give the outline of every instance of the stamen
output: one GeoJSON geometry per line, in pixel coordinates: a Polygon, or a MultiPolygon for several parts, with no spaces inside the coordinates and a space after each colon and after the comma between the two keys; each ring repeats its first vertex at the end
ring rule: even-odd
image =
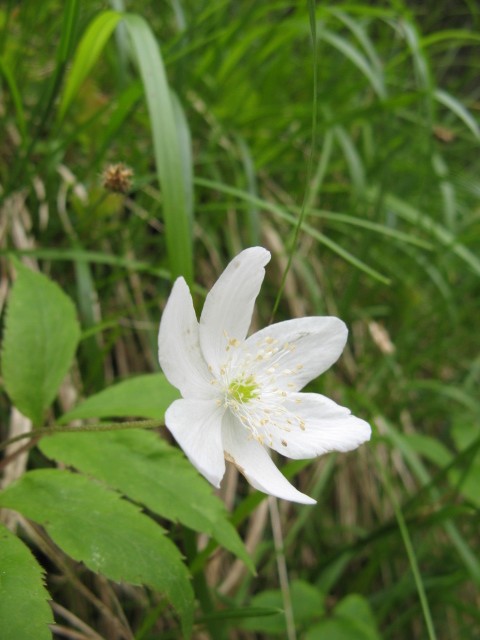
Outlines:
{"type": "MultiPolygon", "coordinates": [[[[246,349],[244,344],[224,331],[224,335],[227,340],[225,348],[228,353],[227,359],[221,367],[218,382],[222,394],[220,404],[232,412],[235,416],[248,431],[248,437],[273,447],[275,442],[280,442],[283,447],[288,447],[287,439],[280,439],[278,435],[306,429],[305,422],[284,406],[291,391],[298,386],[284,378],[294,378],[303,367],[302,363],[294,364],[289,363],[282,368],[282,359],[288,358],[297,346],[287,342],[277,346],[278,340],[268,336],[258,341],[252,351],[246,349]],[[241,351],[234,354],[232,350],[237,350],[240,346],[241,351]]],[[[295,397],[296,403],[301,401],[295,397]]]]}

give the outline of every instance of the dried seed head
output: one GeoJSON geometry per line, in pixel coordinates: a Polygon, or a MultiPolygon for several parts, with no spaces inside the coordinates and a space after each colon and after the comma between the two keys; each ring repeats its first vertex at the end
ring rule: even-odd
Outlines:
{"type": "Polygon", "coordinates": [[[108,190],[117,193],[127,193],[131,190],[132,182],[133,170],[121,162],[115,164],[111,164],[106,167],[102,175],[102,179],[103,187],[108,190]]]}

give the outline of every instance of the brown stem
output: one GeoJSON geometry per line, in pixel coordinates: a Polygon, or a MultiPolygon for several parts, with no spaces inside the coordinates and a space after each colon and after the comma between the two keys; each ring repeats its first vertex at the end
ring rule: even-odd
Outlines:
{"type": "Polygon", "coordinates": [[[133,636],[130,630],[125,628],[119,618],[110,610],[108,606],[89,590],[77,576],[74,570],[70,565],[67,558],[55,547],[50,539],[45,534],[39,526],[22,518],[22,525],[25,529],[32,540],[49,559],[56,565],[66,578],[78,592],[98,610],[100,614],[110,621],[114,626],[118,639],[133,640],[133,636]]]}
{"type": "Polygon", "coordinates": [[[141,428],[146,429],[152,429],[164,426],[163,422],[156,420],[142,420],[140,421],[131,421],[119,423],[84,425],[79,427],[61,426],[55,426],[35,429],[34,431],[18,435],[0,443],[0,451],[4,449],[13,443],[28,438],[36,438],[36,443],[42,437],[59,433],[97,432],[121,430],[141,428]]]}
{"type": "MultiPolygon", "coordinates": [[[[26,434],[21,434],[21,437],[29,436],[32,438],[30,441],[7,456],[0,461],[0,471],[6,467],[18,457],[18,456],[34,447],[40,439],[39,437],[33,437],[33,434],[30,433],[26,434]]],[[[12,443],[11,442],[21,438],[17,436],[16,438],[12,438],[8,443],[12,443]]]]}

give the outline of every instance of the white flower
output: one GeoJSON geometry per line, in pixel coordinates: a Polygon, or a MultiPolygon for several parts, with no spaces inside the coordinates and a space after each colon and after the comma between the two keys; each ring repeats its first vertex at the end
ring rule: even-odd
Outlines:
{"type": "Polygon", "coordinates": [[[306,384],[329,368],[340,356],[347,338],[347,329],[342,321],[334,317],[307,317],[273,324],[246,338],[251,321],[254,304],[263,280],[270,253],[261,247],[254,247],[241,252],[228,266],[208,294],[198,324],[188,286],[182,277],[176,280],[161,320],[159,335],[159,361],[168,381],[179,389],[183,398],[173,402],[166,412],[166,425],[195,467],[217,488],[225,472],[225,458],[234,463],[252,485],[263,492],[292,501],[311,504],[316,502],[293,487],[272,462],[266,446],[292,459],[312,458],[330,451],[350,451],[370,438],[371,430],[367,423],[351,415],[349,410],[318,394],[299,392],[306,384]]]}

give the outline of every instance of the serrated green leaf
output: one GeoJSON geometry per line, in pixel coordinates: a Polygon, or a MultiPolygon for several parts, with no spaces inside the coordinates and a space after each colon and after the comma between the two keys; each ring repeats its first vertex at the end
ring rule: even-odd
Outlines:
{"type": "Polygon", "coordinates": [[[80,335],[80,331],[74,306],[69,297],[61,290],[59,286],[40,273],[32,271],[19,263],[16,265],[18,276],[10,295],[7,310],[2,355],[2,368],[6,389],[12,401],[21,412],[32,420],[36,426],[41,425],[44,412],[53,401],[61,383],[71,365],[80,335]]]}
{"type": "Polygon", "coordinates": [[[175,545],[165,536],[162,528],[145,515],[134,505],[120,498],[118,494],[81,475],[54,469],[29,471],[0,495],[0,505],[16,510],[43,526],[56,544],[77,561],[81,561],[90,569],[116,581],[124,581],[132,584],[149,586],[166,596],[180,616],[185,636],[189,636],[191,631],[194,600],[188,572],[175,545]]]}
{"type": "Polygon", "coordinates": [[[179,393],[166,379],[162,373],[137,376],[118,383],[90,397],[73,409],[61,417],[60,423],[64,424],[72,420],[79,419],[115,417],[142,417],[163,420],[165,411],[172,402],[180,397],[179,393]]]}
{"type": "Polygon", "coordinates": [[[134,500],[143,504],[152,511],[172,521],[178,521],[192,529],[212,536],[223,546],[243,560],[253,573],[254,566],[236,530],[228,520],[224,505],[212,492],[210,485],[201,477],[179,451],[150,431],[134,430],[103,432],[86,432],[58,434],[45,439],[39,445],[45,455],[72,466],[101,480],[134,500]]]}
{"type": "Polygon", "coordinates": [[[53,615],[47,601],[51,598],[43,583],[43,571],[29,550],[17,537],[0,524],[0,626],[2,640],[51,640],[52,635],[47,625],[54,622],[53,615]]]}

